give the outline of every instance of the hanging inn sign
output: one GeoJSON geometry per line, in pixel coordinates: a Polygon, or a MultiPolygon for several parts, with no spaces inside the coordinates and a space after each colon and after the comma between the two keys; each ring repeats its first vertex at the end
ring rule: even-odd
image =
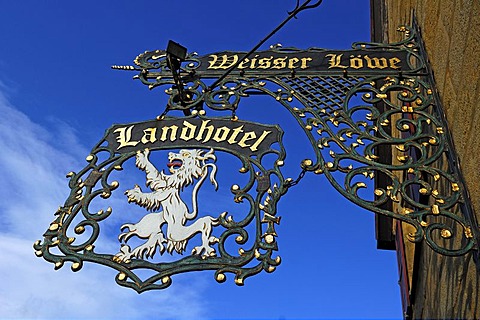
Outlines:
{"type": "MultiPolygon", "coordinates": [[[[236,284],[243,285],[244,279],[262,271],[273,272],[280,263],[277,241],[280,216],[277,211],[280,198],[307,173],[323,175],[339,193],[352,202],[377,214],[400,220],[413,226],[416,231],[408,235],[411,241],[425,243],[440,254],[454,256],[477,250],[478,231],[433,80],[421,40],[415,28],[402,27],[403,41],[395,44],[355,43],[351,50],[338,51],[315,48],[304,50],[275,46],[265,51],[237,52],[224,51],[200,56],[171,41],[167,50],[146,51],[134,60],[134,66],[116,66],[112,68],[136,72],[136,78],[151,89],[163,86],[169,102],[163,113],[154,120],[112,125],[87,157],[85,168],[68,174],[70,195],[56,213],[43,238],[34,244],[35,254],[54,264],[56,270],[68,263],[74,271],[80,270],[85,262],[101,264],[117,270],[116,282],[139,292],[169,287],[175,274],[192,271],[214,270],[214,279],[221,283],[231,274],[236,284]],[[285,178],[281,171],[289,164],[282,140],[283,130],[275,123],[263,124],[240,119],[236,113],[241,101],[255,94],[268,95],[294,118],[310,143],[315,156],[300,162],[298,179],[285,178]],[[112,233],[116,249],[98,244],[112,233]],[[218,179],[222,174],[235,180],[221,184],[218,179]],[[232,158],[227,167],[220,159],[226,157],[232,158]],[[372,187],[371,179],[382,182],[372,187]],[[372,191],[367,196],[361,189],[372,191]],[[219,192],[227,189],[225,197],[219,192]]],[[[310,6],[298,6],[291,16],[310,6]]]]}

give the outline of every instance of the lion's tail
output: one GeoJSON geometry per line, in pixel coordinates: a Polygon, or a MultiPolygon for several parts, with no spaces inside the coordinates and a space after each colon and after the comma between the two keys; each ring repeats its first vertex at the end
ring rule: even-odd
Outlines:
{"type": "Polygon", "coordinates": [[[216,226],[220,224],[219,218],[215,218],[211,217],[211,222],[212,226],[216,226]]]}

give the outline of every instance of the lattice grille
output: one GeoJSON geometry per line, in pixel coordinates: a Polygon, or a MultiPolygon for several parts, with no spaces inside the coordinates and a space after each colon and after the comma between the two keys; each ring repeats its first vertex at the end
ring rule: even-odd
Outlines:
{"type": "Polygon", "coordinates": [[[348,92],[359,82],[363,80],[363,77],[324,76],[301,76],[299,77],[280,77],[279,80],[288,85],[291,89],[295,91],[295,95],[304,102],[305,105],[314,109],[324,109],[328,112],[330,110],[334,110],[342,107],[343,103],[348,92]]]}

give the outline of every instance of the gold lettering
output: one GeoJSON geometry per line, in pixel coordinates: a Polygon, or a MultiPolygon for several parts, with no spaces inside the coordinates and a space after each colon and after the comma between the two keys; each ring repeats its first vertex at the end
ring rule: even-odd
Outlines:
{"type": "Polygon", "coordinates": [[[206,143],[211,146],[218,142],[221,146],[228,148],[226,143],[242,148],[249,149],[252,153],[266,148],[267,141],[273,141],[273,137],[267,139],[274,130],[262,130],[267,128],[260,126],[256,126],[249,124],[246,126],[252,131],[245,130],[245,123],[234,128],[230,127],[233,123],[218,122],[213,119],[186,120],[182,118],[182,124],[176,124],[149,127],[145,127],[141,124],[137,124],[123,127],[119,127],[114,130],[112,134],[117,143],[117,150],[126,147],[138,147],[151,144],[158,146],[163,142],[168,143],[173,142],[175,145],[184,143],[179,140],[190,141],[196,140],[201,143],[206,143]]]}
{"type": "Polygon", "coordinates": [[[401,62],[401,60],[399,58],[395,57],[389,59],[389,64],[392,69],[398,69],[401,67],[396,65],[396,64],[401,62]]]}
{"type": "Polygon", "coordinates": [[[246,58],[245,60],[241,62],[238,66],[238,69],[244,69],[248,67],[248,62],[249,64],[250,59],[246,58]]]}
{"type": "Polygon", "coordinates": [[[196,129],[196,126],[186,121],[183,121],[183,123],[184,127],[183,127],[181,132],[180,139],[185,140],[183,141],[188,141],[192,139],[194,137],[196,129]],[[188,136],[187,134],[188,131],[188,136]]]}
{"type": "Polygon", "coordinates": [[[144,144],[149,143],[147,142],[153,143],[157,140],[156,136],[156,132],[157,128],[148,128],[144,130],[143,129],[144,134],[142,138],[141,137],[141,142],[144,144]]]}
{"type": "Polygon", "coordinates": [[[361,55],[359,55],[356,57],[353,55],[351,55],[350,58],[350,67],[355,68],[353,69],[358,69],[363,68],[363,61],[361,55]]]}
{"type": "Polygon", "coordinates": [[[239,133],[243,132],[243,125],[241,126],[234,129],[233,128],[233,132],[229,139],[226,141],[230,144],[233,144],[238,142],[235,140],[239,133]]]}
{"type": "Polygon", "coordinates": [[[197,136],[195,139],[198,141],[202,140],[203,139],[203,143],[207,142],[211,137],[213,133],[214,129],[214,127],[213,125],[207,126],[207,124],[211,121],[209,120],[203,120],[197,136]],[[205,137],[206,138],[203,138],[203,134],[204,134],[205,130],[209,130],[208,131],[205,137]]]}
{"type": "Polygon", "coordinates": [[[259,59],[259,64],[258,68],[263,69],[269,69],[271,66],[271,61],[273,58],[273,56],[266,58],[259,59]]]}
{"type": "Polygon", "coordinates": [[[376,58],[378,57],[371,58],[367,55],[365,55],[364,58],[367,62],[367,67],[373,69],[377,68],[379,69],[383,69],[388,67],[386,58],[382,57],[380,58],[376,58]]]}
{"type": "Polygon", "coordinates": [[[294,69],[298,66],[295,66],[295,62],[296,63],[300,61],[298,58],[293,57],[289,59],[288,68],[290,69],[294,69]]]}
{"type": "Polygon", "coordinates": [[[166,141],[167,139],[167,135],[169,130],[171,130],[170,137],[170,139],[169,140],[173,142],[174,141],[176,140],[176,136],[178,128],[178,126],[174,125],[170,126],[168,126],[162,127],[162,134],[160,140],[162,141],[166,141]]]}
{"type": "Polygon", "coordinates": [[[132,130],[134,126],[133,125],[129,127],[127,127],[119,128],[114,131],[114,133],[118,132],[119,134],[116,139],[116,140],[119,144],[117,150],[123,147],[130,146],[135,146],[140,142],[138,141],[129,141],[131,140],[131,136],[132,130]]]}
{"type": "Polygon", "coordinates": [[[250,69],[254,69],[256,68],[255,66],[256,60],[257,62],[258,55],[255,55],[255,57],[251,59],[250,69]]]}
{"type": "Polygon", "coordinates": [[[275,69],[282,69],[286,67],[286,61],[287,57],[283,57],[285,58],[277,58],[273,60],[273,64],[272,68],[275,69]]]}
{"type": "Polygon", "coordinates": [[[307,63],[307,61],[311,61],[314,59],[307,57],[303,57],[305,58],[301,58],[301,64],[300,68],[303,69],[304,69],[308,68],[307,63]]]}
{"type": "Polygon", "coordinates": [[[250,145],[247,145],[246,142],[250,140],[252,140],[256,138],[256,136],[255,132],[251,131],[252,132],[246,132],[243,136],[241,140],[239,141],[238,145],[244,148],[246,147],[250,147],[250,145]]]}
{"type": "Polygon", "coordinates": [[[217,55],[211,55],[208,57],[212,57],[212,61],[209,61],[209,65],[208,69],[227,69],[234,65],[238,60],[238,55],[227,56],[226,54],[225,54],[221,56],[221,60],[219,63],[218,59],[219,60],[217,55]]]}
{"type": "Polygon", "coordinates": [[[267,135],[271,133],[271,131],[263,131],[262,135],[261,135],[255,143],[251,146],[250,145],[250,150],[253,151],[259,150],[258,149],[258,147],[263,141],[267,135]]]}
{"type": "Polygon", "coordinates": [[[327,54],[326,57],[331,57],[329,60],[329,69],[332,68],[347,68],[347,66],[341,65],[341,59],[343,55],[344,54],[338,54],[340,55],[334,54],[327,54]]]}
{"type": "Polygon", "coordinates": [[[224,126],[217,129],[213,138],[212,139],[219,143],[226,140],[227,137],[230,132],[230,130],[228,127],[224,126]]]}

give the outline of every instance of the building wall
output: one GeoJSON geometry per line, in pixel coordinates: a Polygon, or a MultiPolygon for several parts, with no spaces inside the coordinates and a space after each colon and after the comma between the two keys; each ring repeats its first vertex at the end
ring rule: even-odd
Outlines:
{"type": "MultiPolygon", "coordinates": [[[[461,167],[478,221],[480,221],[480,197],[478,191],[480,187],[480,138],[476,136],[480,133],[480,0],[372,0],[372,9],[380,11],[373,19],[382,19],[384,41],[392,42],[399,41],[402,35],[396,30],[399,25],[412,25],[411,20],[413,10],[422,32],[423,37],[449,126],[460,161],[461,167]]],[[[405,248],[411,286],[411,310],[408,312],[412,318],[461,319],[480,319],[480,305],[478,300],[480,291],[479,273],[471,253],[463,257],[449,257],[441,256],[422,244],[408,244],[405,248]]]]}
{"type": "MultiPolygon", "coordinates": [[[[480,132],[480,1],[476,0],[387,0],[385,2],[388,19],[388,34],[390,42],[398,40],[401,35],[395,29],[401,24],[410,24],[411,10],[415,10],[415,15],[421,28],[423,37],[434,73],[437,86],[443,101],[444,108],[457,151],[459,155],[462,169],[467,183],[468,189],[472,192],[480,189],[480,140],[478,136],[480,132]]],[[[472,201],[476,212],[480,212],[480,197],[472,195],[472,201]]]]}

